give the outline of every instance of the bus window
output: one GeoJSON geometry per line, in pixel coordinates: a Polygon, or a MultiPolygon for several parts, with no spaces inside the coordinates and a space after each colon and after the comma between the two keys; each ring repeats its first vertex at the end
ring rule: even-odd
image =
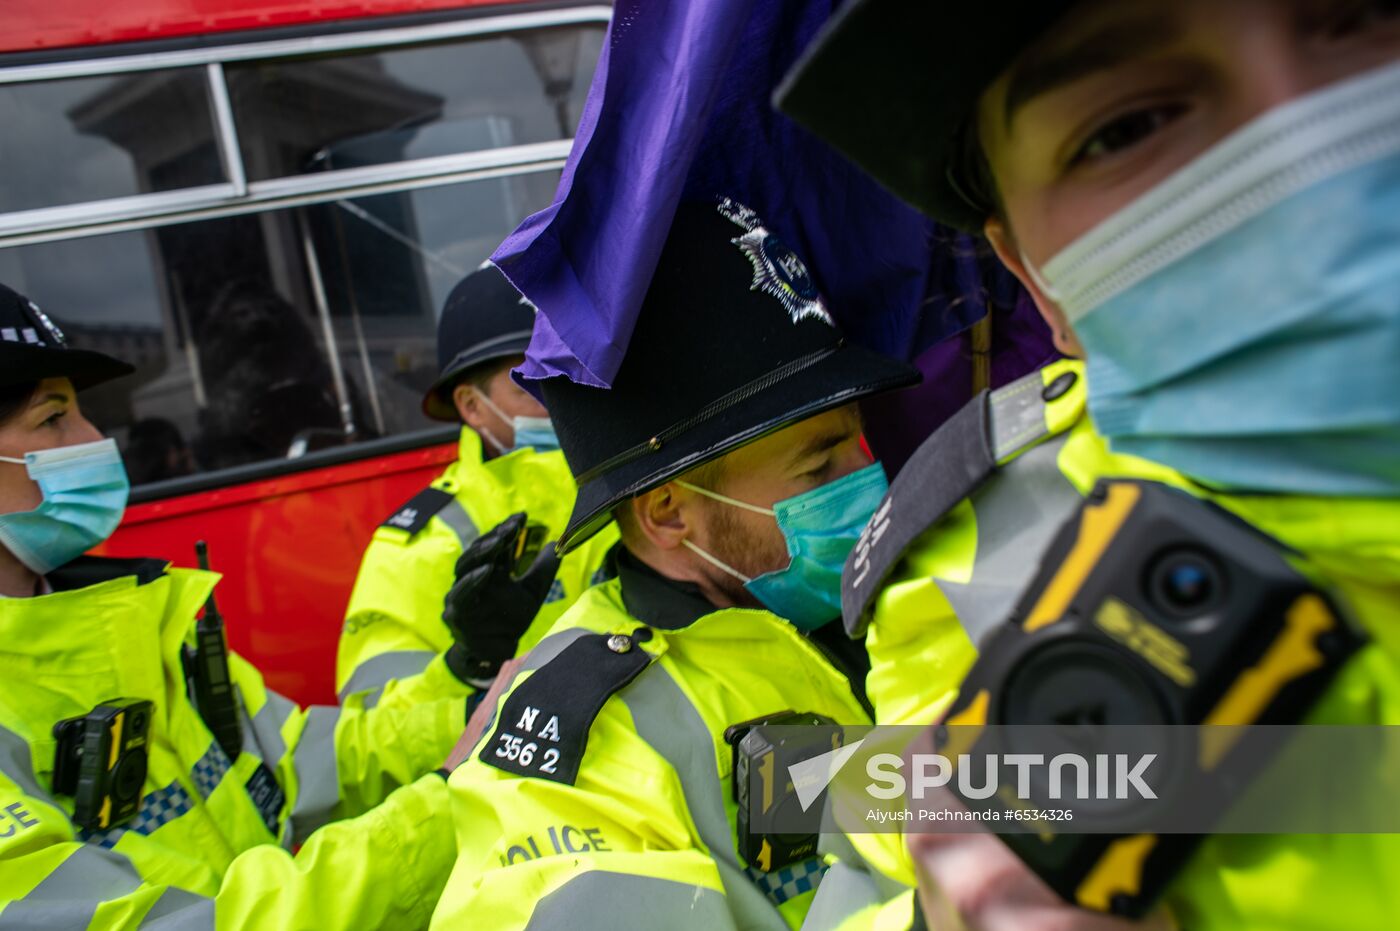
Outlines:
{"type": "Polygon", "coordinates": [[[90,77],[0,85],[0,116],[6,128],[0,137],[0,213],[18,211],[221,183],[225,180],[216,143],[204,69],[188,68],[144,72],[134,76],[90,77]]]}
{"type": "Polygon", "coordinates": [[[357,167],[572,138],[604,34],[601,26],[591,24],[533,30],[448,43],[298,59],[233,63],[226,67],[228,87],[248,178],[257,181],[321,170],[357,167]]]}
{"type": "Polygon", "coordinates": [[[38,300],[74,345],[109,352],[138,364],[137,374],[83,400],[94,423],[122,444],[134,485],[253,463],[295,459],[309,452],[425,429],[419,400],[436,373],[435,330],[442,303],[455,282],[480,265],[522,217],[549,204],[559,173],[551,171],[403,191],[287,209],[0,249],[0,279],[38,300]]]}

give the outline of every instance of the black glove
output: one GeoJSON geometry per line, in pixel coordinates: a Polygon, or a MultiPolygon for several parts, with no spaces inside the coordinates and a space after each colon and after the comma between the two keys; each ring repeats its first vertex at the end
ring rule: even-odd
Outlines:
{"type": "Polygon", "coordinates": [[[456,581],[444,600],[443,619],[456,641],[444,657],[450,670],[464,683],[480,687],[491,681],[504,661],[514,656],[517,644],[544,602],[560,564],[553,542],[545,545],[530,566],[520,576],[514,573],[528,523],[524,512],[514,514],[469,545],[455,566],[456,581]]]}

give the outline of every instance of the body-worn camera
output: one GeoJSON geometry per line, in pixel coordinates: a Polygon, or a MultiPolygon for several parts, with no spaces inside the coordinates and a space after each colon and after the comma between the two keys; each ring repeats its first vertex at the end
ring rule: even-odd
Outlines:
{"type": "Polygon", "coordinates": [[[103,702],[86,715],[56,722],[52,731],[57,741],[52,787],[56,793],[72,796],[75,802],[74,823],[91,830],[106,829],[124,824],[139,811],[147,768],[147,743],[154,707],[149,700],[117,698],[103,702]]]}
{"type": "MultiPolygon", "coordinates": [[[[934,732],[943,752],[1005,753],[1002,744],[1016,728],[978,729],[987,725],[1054,725],[1080,742],[1078,750],[1092,759],[1094,738],[1118,725],[1224,725],[1291,724],[1299,722],[1364,638],[1345,620],[1336,603],[1285,546],[1208,502],[1156,483],[1102,480],[1053,540],[1010,620],[990,632],[943,725],[934,732]]],[[[1140,833],[1061,833],[1052,822],[1045,828],[1002,834],[1003,841],[1065,900],[1089,909],[1135,917],[1147,912],[1202,839],[1199,835],[1140,833]]],[[[1225,812],[1263,768],[1271,751],[1235,738],[1244,728],[1192,729],[1201,744],[1173,757],[1188,769],[1192,786],[1208,788],[1213,811],[1225,812]]],[[[970,809],[1009,808],[1007,798],[967,799],[970,809]]],[[[1132,734],[1166,732],[1135,727],[1132,734]]]]}
{"type": "Polygon", "coordinates": [[[727,727],[724,738],[734,748],[733,791],[737,806],[737,836],[741,855],[749,866],[768,873],[816,855],[822,806],[812,806],[808,811],[812,825],[811,832],[791,833],[767,830],[768,825],[778,820],[791,825],[795,812],[803,809],[788,774],[790,766],[840,747],[840,737],[832,719],[817,714],[786,711],[727,727]],[[781,733],[766,729],[772,727],[783,727],[781,733]]]}

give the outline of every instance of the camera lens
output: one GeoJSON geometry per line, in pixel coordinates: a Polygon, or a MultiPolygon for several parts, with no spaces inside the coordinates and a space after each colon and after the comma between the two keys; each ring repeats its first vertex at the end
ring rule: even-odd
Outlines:
{"type": "Polygon", "coordinates": [[[146,723],[146,717],[144,712],[137,711],[132,713],[129,726],[131,732],[139,734],[144,731],[146,723]]]}
{"type": "Polygon", "coordinates": [[[1224,588],[1221,574],[1214,561],[1204,554],[1194,550],[1184,549],[1169,552],[1156,562],[1149,578],[1149,594],[1156,606],[1170,616],[1181,618],[1197,616],[1205,613],[1220,601],[1224,588]]]}

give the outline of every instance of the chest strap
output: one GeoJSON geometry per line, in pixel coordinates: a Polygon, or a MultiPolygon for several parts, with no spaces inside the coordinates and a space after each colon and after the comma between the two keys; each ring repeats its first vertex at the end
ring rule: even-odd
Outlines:
{"type": "MultiPolygon", "coordinates": [[[[983,391],[936,430],[916,451],[894,481],[848,558],[843,572],[842,609],[845,628],[851,638],[863,637],[868,626],[870,606],[913,542],[975,491],[996,471],[998,463],[1042,441],[1050,432],[1045,413],[1047,387],[1039,369],[993,392],[983,391]]],[[[1051,386],[1063,394],[1058,380],[1051,386]]]]}

